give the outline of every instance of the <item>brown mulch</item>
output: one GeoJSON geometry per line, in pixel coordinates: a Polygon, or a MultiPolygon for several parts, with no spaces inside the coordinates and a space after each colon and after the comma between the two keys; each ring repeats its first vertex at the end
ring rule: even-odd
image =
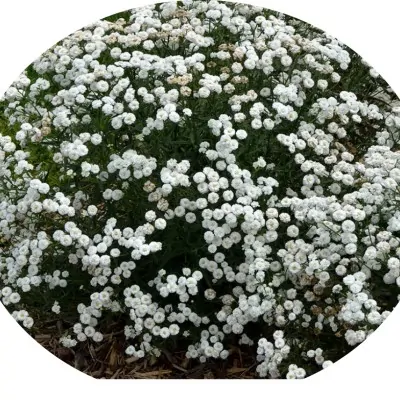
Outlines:
{"type": "Polygon", "coordinates": [[[185,357],[185,351],[169,353],[166,349],[159,358],[150,358],[140,359],[126,356],[123,331],[104,335],[103,342],[95,346],[89,342],[80,343],[75,347],[71,349],[63,347],[59,342],[60,332],[60,323],[41,329],[39,333],[33,336],[36,341],[53,354],[69,365],[94,378],[101,379],[253,379],[257,377],[255,371],[257,364],[253,352],[244,353],[243,349],[233,346],[229,349],[230,355],[227,360],[211,360],[205,363],[200,363],[195,360],[190,360],[185,357]]]}

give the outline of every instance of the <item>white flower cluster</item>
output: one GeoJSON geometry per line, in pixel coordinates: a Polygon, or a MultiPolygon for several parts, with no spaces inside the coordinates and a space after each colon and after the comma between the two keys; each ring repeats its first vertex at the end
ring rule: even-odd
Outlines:
{"type": "Polygon", "coordinates": [[[338,40],[298,21],[254,6],[212,1],[187,0],[142,7],[93,24],[76,32],[40,56],[10,87],[1,100],[7,127],[0,125],[0,300],[27,329],[34,323],[25,307],[39,302],[38,292],[44,292],[52,305],[49,311],[59,316],[76,314],[76,323],[60,342],[70,347],[87,340],[101,342],[112,318],[124,325],[127,354],[140,358],[150,354],[158,356],[168,343],[182,343],[187,359],[228,359],[230,343],[251,347],[257,358],[260,377],[302,379],[317,367],[324,369],[366,338],[386,319],[397,302],[400,283],[400,108],[393,92],[372,68],[338,40]]]}
{"type": "MultiPolygon", "coordinates": [[[[257,367],[257,371],[262,378],[269,374],[271,378],[278,378],[280,375],[279,366],[283,360],[287,358],[290,352],[290,347],[286,342],[284,338],[284,334],[282,330],[276,330],[273,335],[274,343],[270,342],[266,339],[262,338],[258,341],[257,356],[257,361],[261,362],[257,367]]],[[[304,369],[297,369],[289,368],[288,376],[294,375],[295,378],[305,378],[305,373],[304,369]]]]}

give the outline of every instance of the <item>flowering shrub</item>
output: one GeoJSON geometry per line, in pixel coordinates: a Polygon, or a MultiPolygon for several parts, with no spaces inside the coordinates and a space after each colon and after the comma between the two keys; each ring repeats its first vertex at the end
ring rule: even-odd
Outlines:
{"type": "Polygon", "coordinates": [[[140,358],[178,346],[191,360],[227,359],[232,344],[251,349],[258,361],[257,371],[260,377],[302,378],[330,365],[364,340],[386,319],[398,300],[400,281],[400,160],[399,143],[400,111],[396,96],[374,69],[338,40],[300,21],[262,8],[225,2],[184,0],[139,8],[94,23],[66,38],[38,58],[5,93],[1,103],[3,120],[0,144],[0,290],[2,302],[26,329],[32,328],[35,315],[56,314],[71,325],[60,340],[68,348],[85,341],[101,342],[112,320],[124,324],[127,354],[140,358]]]}

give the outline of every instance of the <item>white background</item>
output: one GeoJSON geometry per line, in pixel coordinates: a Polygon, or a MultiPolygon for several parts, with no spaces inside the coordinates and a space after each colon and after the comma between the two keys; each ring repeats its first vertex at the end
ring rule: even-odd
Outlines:
{"type": "MultiPolygon", "coordinates": [[[[387,395],[396,397],[399,375],[400,345],[399,341],[400,311],[398,307],[383,325],[362,345],[331,367],[303,381],[223,380],[194,381],[152,380],[123,381],[95,380],[86,376],[61,362],[32,340],[14,321],[5,309],[0,304],[0,392],[3,399],[56,399],[86,398],[107,399],[126,395],[130,397],[145,396],[149,398],[216,398],[223,396],[238,398],[252,394],[262,398],[276,396],[298,400],[316,396],[325,399],[346,399],[352,396],[365,400],[387,395]]],[[[87,24],[111,14],[153,2],[149,0],[88,1],[76,0],[54,1],[34,0],[3,2],[0,9],[0,92],[3,93],[24,68],[54,43],[87,24]]],[[[400,76],[399,47],[400,29],[398,23],[399,16],[397,2],[392,0],[368,1],[337,0],[333,1],[291,0],[249,0],[244,2],[277,10],[304,20],[330,33],[359,53],[383,76],[396,92],[400,95],[400,76]]]]}

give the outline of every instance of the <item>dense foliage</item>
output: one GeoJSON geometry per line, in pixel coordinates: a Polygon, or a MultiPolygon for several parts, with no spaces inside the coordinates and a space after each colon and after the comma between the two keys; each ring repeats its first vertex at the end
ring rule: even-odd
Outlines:
{"type": "Polygon", "coordinates": [[[40,56],[9,88],[1,101],[0,166],[0,298],[15,318],[28,330],[34,325],[33,315],[44,318],[53,312],[72,325],[60,340],[68,348],[84,341],[101,342],[112,320],[124,325],[127,354],[142,358],[166,348],[185,350],[188,359],[228,358],[230,343],[253,350],[259,363],[257,371],[261,377],[302,378],[330,365],[368,337],[385,320],[398,301],[400,266],[400,164],[399,141],[400,111],[395,94],[373,68],[338,40],[303,22],[259,7],[225,2],[188,0],[142,7],[104,19],[70,35],[40,56]]]}

